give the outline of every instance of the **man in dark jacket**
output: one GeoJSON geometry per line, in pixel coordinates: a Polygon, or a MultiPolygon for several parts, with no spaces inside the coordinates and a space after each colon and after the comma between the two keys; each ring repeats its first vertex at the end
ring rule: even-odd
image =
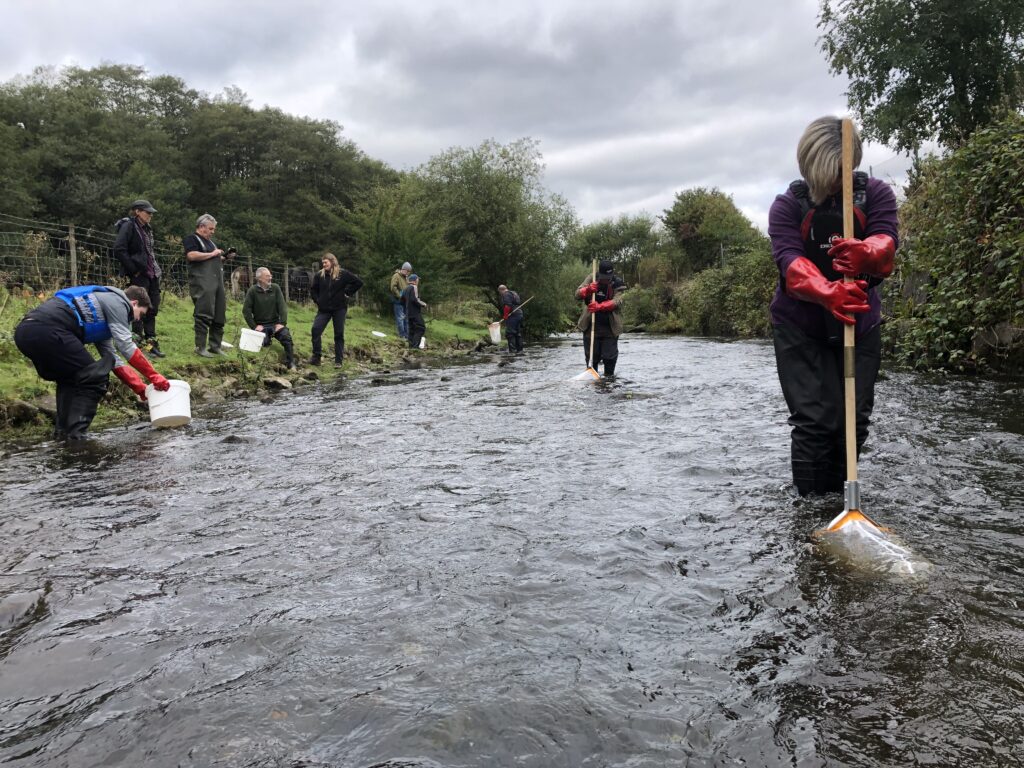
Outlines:
{"type": "Polygon", "coordinates": [[[272,274],[267,267],[259,267],[255,273],[256,283],[247,291],[243,304],[243,317],[251,329],[265,333],[264,347],[269,346],[273,338],[277,339],[284,348],[286,356],[285,365],[290,370],[295,368],[292,337],[287,326],[287,305],[282,291],[278,285],[272,283],[272,274]]]}
{"type": "Polygon", "coordinates": [[[347,313],[348,302],[363,285],[363,281],[354,273],[341,268],[335,255],[331,253],[325,253],[322,262],[322,268],[314,277],[310,292],[318,308],[312,327],[312,354],[309,361],[311,365],[320,365],[322,352],[321,337],[329,321],[334,323],[334,353],[335,367],[342,367],[344,348],[344,326],[347,313]]]}
{"type": "Polygon", "coordinates": [[[140,286],[146,290],[151,305],[141,321],[132,321],[132,330],[141,338],[146,352],[155,357],[165,357],[159,347],[156,332],[156,318],[159,308],[161,295],[160,282],[162,271],[155,258],[153,230],[149,224],[156,210],[147,200],[139,199],[131,204],[129,216],[118,223],[118,230],[113,249],[115,258],[119,261],[123,274],[129,278],[130,284],[140,286]]]}

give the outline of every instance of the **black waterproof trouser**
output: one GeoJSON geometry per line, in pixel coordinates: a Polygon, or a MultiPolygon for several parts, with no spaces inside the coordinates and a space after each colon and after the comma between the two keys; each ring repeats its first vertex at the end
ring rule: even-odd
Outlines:
{"type": "Polygon", "coordinates": [[[614,374],[617,362],[618,354],[617,337],[612,336],[598,337],[593,340],[594,348],[594,359],[592,365],[590,359],[591,331],[587,330],[583,334],[585,362],[588,368],[592,367],[595,371],[602,361],[604,365],[603,376],[610,376],[614,374]]]}
{"type": "Polygon", "coordinates": [[[263,324],[263,333],[266,335],[262,346],[267,347],[271,346],[272,339],[277,339],[281,344],[285,351],[286,356],[285,365],[291,367],[294,363],[293,339],[287,326],[282,326],[281,329],[275,332],[273,323],[263,324]]]}
{"type": "Polygon", "coordinates": [[[334,359],[336,363],[342,363],[344,351],[344,329],[347,312],[347,306],[333,310],[318,310],[312,325],[312,357],[319,360],[321,356],[322,346],[321,337],[329,322],[333,323],[334,344],[335,348],[334,359]]]}
{"type": "Polygon", "coordinates": [[[522,315],[518,315],[512,314],[506,320],[506,335],[509,353],[523,351],[523,335],[522,328],[524,319],[522,315]]]}
{"type": "Polygon", "coordinates": [[[17,326],[14,336],[15,344],[22,353],[31,360],[41,378],[56,383],[56,416],[54,437],[74,440],[83,439],[96,414],[99,403],[107,391],[109,374],[115,363],[113,355],[106,355],[97,360],[91,355],[78,335],[60,320],[52,324],[45,319],[27,318],[17,326]]]}
{"type": "Polygon", "coordinates": [[[131,277],[130,281],[131,285],[143,287],[149,296],[151,306],[147,311],[142,320],[132,320],[132,331],[144,339],[156,339],[156,317],[158,313],[161,299],[160,277],[151,278],[143,273],[131,277]]]}
{"type": "Polygon", "coordinates": [[[410,348],[418,348],[425,334],[426,327],[422,315],[419,314],[414,316],[408,316],[407,320],[409,333],[408,340],[410,348]]]}
{"type": "MultiPolygon", "coordinates": [[[[846,478],[843,347],[812,338],[799,329],[788,325],[774,325],[773,336],[779,379],[790,414],[788,422],[791,426],[791,454],[793,478],[799,494],[841,492],[846,478]]],[[[858,455],[867,438],[874,401],[874,386],[880,366],[881,334],[877,326],[857,339],[855,358],[856,443],[858,455]]]]}
{"type": "Polygon", "coordinates": [[[194,303],[194,328],[195,344],[197,351],[206,348],[215,353],[221,349],[226,318],[226,295],[222,272],[214,275],[190,275],[189,294],[194,303]]]}

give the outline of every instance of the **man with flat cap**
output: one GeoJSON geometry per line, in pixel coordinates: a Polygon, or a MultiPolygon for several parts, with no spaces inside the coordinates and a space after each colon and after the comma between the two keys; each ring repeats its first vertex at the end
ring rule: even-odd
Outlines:
{"type": "Polygon", "coordinates": [[[155,258],[154,237],[150,223],[156,210],[147,200],[139,199],[131,204],[128,217],[118,222],[118,231],[113,250],[125,276],[129,278],[130,284],[142,287],[149,297],[151,306],[142,319],[132,321],[132,331],[142,339],[142,348],[149,355],[157,358],[166,356],[160,350],[156,332],[156,317],[159,309],[161,292],[160,283],[162,271],[155,258]]]}

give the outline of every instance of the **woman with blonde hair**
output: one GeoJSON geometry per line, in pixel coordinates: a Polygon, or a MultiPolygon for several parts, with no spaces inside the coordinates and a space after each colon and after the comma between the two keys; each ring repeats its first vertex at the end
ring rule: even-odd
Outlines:
{"type": "Polygon", "coordinates": [[[363,281],[355,274],[340,267],[337,257],[328,251],[323,257],[321,263],[322,269],[315,275],[309,292],[316,304],[318,310],[312,325],[312,355],[309,361],[310,365],[320,365],[322,352],[321,337],[328,323],[333,322],[335,367],[341,368],[344,354],[344,327],[349,299],[362,287],[363,281]]]}
{"type": "MultiPolygon", "coordinates": [[[[841,492],[846,474],[844,446],[843,325],[855,325],[856,422],[858,452],[867,438],[874,399],[874,385],[880,366],[880,297],[877,285],[892,272],[898,237],[897,208],[894,193],[884,182],[861,173],[854,174],[853,197],[855,216],[854,238],[843,238],[842,191],[842,119],[830,116],[817,119],[806,128],[798,144],[797,161],[802,178],[790,184],[788,191],[777,196],[770,209],[768,231],[780,278],[770,309],[778,374],[790,415],[792,475],[798,494],[841,492]],[[845,284],[844,275],[855,279],[845,284]]],[[[861,141],[854,132],[854,168],[861,161],[861,141]]]]}

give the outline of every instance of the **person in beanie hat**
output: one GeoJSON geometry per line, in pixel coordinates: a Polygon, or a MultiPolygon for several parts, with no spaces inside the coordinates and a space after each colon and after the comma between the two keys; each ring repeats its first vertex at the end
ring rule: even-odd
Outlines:
{"type": "Polygon", "coordinates": [[[401,295],[407,318],[409,331],[408,339],[410,348],[418,348],[425,333],[425,324],[422,313],[422,308],[429,305],[420,299],[418,290],[419,278],[416,274],[410,274],[408,278],[408,285],[401,295]]]}
{"type": "Polygon", "coordinates": [[[599,363],[604,362],[603,376],[611,376],[615,372],[618,356],[617,341],[623,330],[622,313],[622,295],[626,288],[625,282],[615,274],[611,260],[601,260],[595,281],[588,277],[576,291],[577,298],[586,303],[576,326],[584,333],[584,352],[587,366],[596,370],[599,363]],[[591,335],[594,335],[594,361],[590,360],[591,335]]]}
{"type": "Polygon", "coordinates": [[[409,335],[405,309],[402,299],[402,294],[408,284],[408,276],[412,270],[412,265],[408,262],[404,262],[400,268],[395,271],[391,278],[389,287],[396,325],[396,331],[399,338],[407,339],[409,335]]]}
{"type": "Polygon", "coordinates": [[[114,255],[120,264],[124,275],[128,277],[130,284],[144,288],[150,300],[150,307],[141,320],[133,320],[131,324],[132,330],[142,341],[143,351],[154,357],[161,358],[165,356],[159,347],[156,330],[156,317],[160,306],[162,270],[155,257],[154,244],[154,234],[150,224],[156,209],[146,199],[138,199],[131,203],[128,217],[121,219],[117,224],[117,234],[113,248],[114,255]]]}

